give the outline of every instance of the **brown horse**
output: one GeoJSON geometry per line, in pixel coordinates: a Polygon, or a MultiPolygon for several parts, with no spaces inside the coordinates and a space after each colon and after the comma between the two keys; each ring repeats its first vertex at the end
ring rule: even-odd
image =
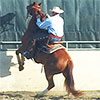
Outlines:
{"type": "MultiPolygon", "coordinates": [[[[78,97],[83,95],[83,93],[76,90],[74,85],[73,70],[73,62],[70,56],[65,48],[61,48],[63,49],[60,49],[50,54],[47,54],[43,52],[40,50],[38,50],[38,54],[35,59],[34,59],[36,63],[40,63],[44,65],[44,69],[46,78],[48,82],[48,87],[37,96],[42,96],[55,86],[53,79],[54,75],[57,74],[61,73],[63,74],[65,78],[65,82],[66,90],[68,90],[68,93],[72,93],[73,96],[78,97]]],[[[25,44],[29,44],[27,43],[29,42],[25,43],[26,38],[29,38],[30,41],[30,35],[35,35],[38,29],[40,29],[36,26],[35,22],[36,24],[36,18],[37,14],[40,14],[40,16],[44,16],[44,15],[39,4],[35,2],[35,3],[32,4],[27,7],[28,11],[32,16],[32,19],[31,19],[27,30],[26,33],[23,38],[22,47],[18,50],[16,52],[18,60],[19,66],[22,67],[24,63],[25,62],[20,60],[19,53],[23,54],[21,53],[26,50],[25,49],[25,48],[29,47],[27,46],[24,48],[25,44]]],[[[34,51],[34,47],[35,49],[34,43],[33,41],[33,53],[34,51]]],[[[23,60],[23,56],[22,55],[22,60],[23,60]]]]}

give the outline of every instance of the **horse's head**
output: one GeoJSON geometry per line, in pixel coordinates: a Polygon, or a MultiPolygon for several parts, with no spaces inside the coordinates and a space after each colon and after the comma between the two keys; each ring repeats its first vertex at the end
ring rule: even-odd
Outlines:
{"type": "Polygon", "coordinates": [[[27,5],[27,12],[31,15],[33,16],[34,15],[38,16],[36,15],[43,13],[41,7],[41,3],[37,4],[39,3],[35,2],[34,3],[29,5],[28,7],[27,5]]]}
{"type": "Polygon", "coordinates": [[[32,15],[33,16],[41,15],[39,16],[41,16],[41,20],[44,21],[46,17],[41,8],[41,3],[34,2],[34,3],[29,5],[28,7],[27,5],[27,10],[28,14],[32,15]]]}

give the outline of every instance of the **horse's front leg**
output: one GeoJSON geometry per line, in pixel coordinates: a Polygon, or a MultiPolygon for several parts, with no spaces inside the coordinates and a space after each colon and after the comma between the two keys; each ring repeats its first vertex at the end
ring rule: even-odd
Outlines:
{"type": "Polygon", "coordinates": [[[24,57],[17,49],[16,53],[17,59],[19,66],[19,71],[21,71],[25,68],[23,66],[24,64],[25,58],[24,57]],[[21,56],[19,55],[21,54],[21,56]]]}

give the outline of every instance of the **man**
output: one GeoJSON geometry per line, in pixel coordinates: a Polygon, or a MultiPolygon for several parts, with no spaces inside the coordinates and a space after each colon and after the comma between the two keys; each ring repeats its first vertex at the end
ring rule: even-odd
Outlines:
{"type": "Polygon", "coordinates": [[[63,29],[63,27],[64,23],[63,18],[60,17],[60,14],[64,12],[63,10],[58,7],[55,7],[51,10],[50,10],[52,14],[52,16],[51,18],[48,14],[47,16],[48,16],[45,21],[42,22],[40,19],[40,17],[38,14],[37,18],[37,22],[36,23],[39,28],[42,29],[48,30],[48,33],[51,39],[50,42],[54,42],[52,43],[59,41],[61,41],[64,34],[63,29]]]}

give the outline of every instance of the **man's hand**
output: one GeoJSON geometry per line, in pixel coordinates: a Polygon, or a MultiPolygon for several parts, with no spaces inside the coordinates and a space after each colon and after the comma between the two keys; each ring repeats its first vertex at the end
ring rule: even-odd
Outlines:
{"type": "Polygon", "coordinates": [[[51,16],[48,14],[46,14],[46,17],[49,18],[51,16]]]}

